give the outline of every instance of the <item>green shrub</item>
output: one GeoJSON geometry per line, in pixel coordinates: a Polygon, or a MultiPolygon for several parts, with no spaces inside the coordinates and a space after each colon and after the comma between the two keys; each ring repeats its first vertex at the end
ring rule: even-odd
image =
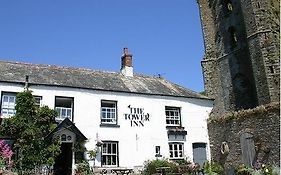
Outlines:
{"type": "Polygon", "coordinates": [[[158,172],[157,168],[164,167],[170,167],[166,170],[167,174],[172,173],[177,173],[177,167],[176,163],[172,162],[167,159],[157,159],[155,160],[151,160],[145,161],[144,165],[144,169],[142,173],[144,175],[151,175],[155,173],[159,173],[159,170],[158,172]]]}
{"type": "Polygon", "coordinates": [[[91,169],[89,163],[86,161],[82,161],[82,162],[77,164],[76,167],[75,173],[78,175],[78,174],[81,175],[87,175],[91,174],[91,169]]]}
{"type": "Polygon", "coordinates": [[[223,166],[218,163],[214,162],[207,162],[205,163],[203,169],[204,167],[204,172],[210,175],[219,175],[223,174],[224,170],[223,166]]]}
{"type": "Polygon", "coordinates": [[[179,159],[181,160],[175,160],[175,163],[179,165],[188,165],[193,163],[188,160],[184,159],[179,159]]]}

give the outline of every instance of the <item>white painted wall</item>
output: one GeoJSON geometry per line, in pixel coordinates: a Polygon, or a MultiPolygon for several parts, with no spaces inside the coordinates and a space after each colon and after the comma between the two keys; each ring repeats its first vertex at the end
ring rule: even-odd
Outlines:
{"type": "MultiPolygon", "coordinates": [[[[212,108],[213,102],[208,100],[189,98],[172,97],[145,95],[125,93],[105,91],[98,91],[85,89],[47,86],[39,86],[32,85],[30,88],[34,95],[42,96],[42,104],[54,109],[55,101],[55,96],[74,97],[74,123],[88,139],[86,146],[90,150],[95,148],[97,134],[100,140],[110,140],[119,142],[119,167],[127,167],[142,166],[145,160],[151,159],[155,159],[155,146],[161,146],[161,153],[164,158],[169,158],[168,138],[166,129],[165,106],[172,106],[181,108],[182,125],[187,132],[186,139],[184,146],[185,156],[191,160],[193,159],[192,150],[192,143],[197,142],[202,142],[207,143],[207,148],[208,158],[210,158],[209,145],[207,129],[207,117],[212,108]],[[117,101],[118,119],[118,125],[121,126],[116,128],[110,127],[100,127],[100,112],[101,100],[110,100],[117,101]],[[129,112],[129,105],[138,108],[144,108],[144,112],[150,115],[149,121],[145,121],[143,127],[130,127],[130,120],[125,120],[124,114],[129,112]]],[[[19,92],[23,91],[23,85],[18,84],[0,83],[0,92],[19,92]]],[[[100,161],[96,161],[95,165],[101,165],[100,161]]]]}

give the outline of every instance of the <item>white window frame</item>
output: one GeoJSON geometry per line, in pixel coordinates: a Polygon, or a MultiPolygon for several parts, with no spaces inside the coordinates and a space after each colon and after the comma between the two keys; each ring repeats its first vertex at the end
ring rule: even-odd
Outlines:
{"type": "Polygon", "coordinates": [[[181,126],[181,115],[180,108],[178,107],[172,107],[166,106],[165,108],[166,122],[167,126],[181,126]]]}
{"type": "Polygon", "coordinates": [[[55,107],[55,109],[58,113],[58,117],[56,118],[61,119],[62,119],[62,120],[66,118],[70,118],[68,119],[72,120],[72,108],[60,107],[55,107]]]}
{"type": "Polygon", "coordinates": [[[55,118],[58,120],[64,120],[65,118],[69,118],[69,120],[73,121],[73,106],[74,101],[73,97],[56,96],[55,99],[55,109],[58,113],[58,116],[55,118]],[[61,106],[57,104],[57,100],[70,100],[71,102],[71,107],[64,107],[63,105],[61,106]]]}
{"type": "Polygon", "coordinates": [[[102,100],[101,103],[101,124],[117,124],[117,103],[116,101],[112,101],[102,100]],[[104,104],[111,104],[115,106],[113,107],[106,107],[102,105],[104,104]]]}
{"type": "Polygon", "coordinates": [[[16,94],[10,93],[5,93],[2,95],[1,106],[1,117],[4,118],[8,118],[15,115],[16,113],[15,104],[16,106],[16,94]],[[5,98],[8,98],[8,101],[6,102],[4,102],[5,98]],[[6,111],[5,113],[2,111],[6,111]],[[14,100],[11,100],[12,99],[14,100]]]}
{"type": "Polygon", "coordinates": [[[170,142],[169,145],[169,155],[170,159],[183,159],[184,157],[184,143],[180,142],[170,142]]]}
{"type": "Polygon", "coordinates": [[[101,153],[101,163],[103,167],[118,167],[118,156],[119,158],[118,153],[119,155],[118,146],[118,142],[116,141],[103,141],[101,153]],[[114,153],[113,145],[115,145],[115,151],[114,153]],[[115,161],[115,164],[112,163],[115,161]],[[110,148],[109,146],[110,144],[110,148]]]}

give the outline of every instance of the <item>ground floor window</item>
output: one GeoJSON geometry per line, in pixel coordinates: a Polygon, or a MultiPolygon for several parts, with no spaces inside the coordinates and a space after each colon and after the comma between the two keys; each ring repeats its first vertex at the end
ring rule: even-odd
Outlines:
{"type": "Polygon", "coordinates": [[[170,142],[169,145],[170,159],[183,159],[184,157],[184,145],[183,143],[175,142],[170,142]]]}
{"type": "Polygon", "coordinates": [[[118,142],[114,141],[103,141],[102,148],[102,166],[118,166],[118,142]]]}

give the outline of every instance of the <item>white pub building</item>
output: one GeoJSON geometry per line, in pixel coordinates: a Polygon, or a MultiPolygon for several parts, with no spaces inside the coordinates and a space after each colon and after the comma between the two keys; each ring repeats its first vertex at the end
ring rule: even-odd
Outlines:
{"type": "MultiPolygon", "coordinates": [[[[184,159],[200,163],[210,159],[209,145],[207,127],[207,119],[213,105],[213,100],[159,77],[141,75],[133,73],[132,56],[125,47],[121,62],[121,72],[100,71],[78,68],[4,61],[0,61],[1,118],[12,117],[15,113],[15,100],[17,92],[22,92],[27,81],[29,87],[36,99],[38,105],[46,105],[58,111],[58,119],[60,123],[53,133],[60,136],[62,153],[56,160],[55,168],[60,169],[65,172],[74,168],[76,156],[72,149],[77,141],[85,140],[87,150],[99,150],[94,161],[89,161],[99,168],[130,168],[135,170],[142,168],[144,161],[149,160],[167,158],[172,160],[179,159],[184,159]]],[[[88,158],[87,152],[84,157],[88,158]]]]}

